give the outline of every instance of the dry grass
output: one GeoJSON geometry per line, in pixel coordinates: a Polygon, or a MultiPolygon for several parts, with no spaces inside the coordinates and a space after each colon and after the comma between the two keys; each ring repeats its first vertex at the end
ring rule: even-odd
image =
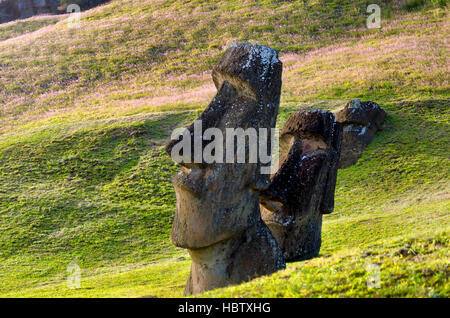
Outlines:
{"type": "Polygon", "coordinates": [[[322,10],[319,3],[305,7],[300,3],[272,3],[260,6],[254,1],[242,2],[234,1],[207,4],[140,0],[135,0],[125,7],[120,0],[83,13],[80,29],[68,29],[66,20],[0,43],[0,134],[42,124],[49,121],[68,121],[103,118],[139,113],[203,107],[215,92],[208,72],[228,44],[237,41],[254,41],[280,49],[285,66],[282,101],[286,103],[316,99],[357,97],[369,90],[382,99],[392,99],[419,94],[440,95],[448,88],[448,39],[439,35],[448,31],[448,10],[413,13],[396,17],[384,23],[381,32],[363,28],[364,14],[362,2],[352,6],[347,1],[340,5],[328,0],[336,11],[322,10]]]}
{"type": "Polygon", "coordinates": [[[413,34],[397,34],[389,35],[389,31],[383,31],[375,36],[362,37],[356,44],[347,46],[343,45],[327,47],[310,52],[306,56],[288,57],[289,64],[288,69],[284,76],[284,100],[289,101],[289,97],[298,100],[308,100],[329,95],[333,95],[353,97],[373,93],[379,95],[386,100],[395,100],[413,98],[428,95],[432,98],[441,93],[449,90],[450,40],[441,34],[449,34],[450,20],[444,19],[440,22],[420,24],[415,26],[417,33],[413,34]]]}

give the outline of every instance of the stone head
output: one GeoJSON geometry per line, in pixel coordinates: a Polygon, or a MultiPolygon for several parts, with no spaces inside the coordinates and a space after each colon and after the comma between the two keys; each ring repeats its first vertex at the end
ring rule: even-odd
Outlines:
{"type": "MultiPolygon", "coordinates": [[[[212,77],[218,92],[209,105],[194,123],[167,145],[166,150],[170,155],[183,140],[190,145],[191,152],[186,154],[186,148],[182,149],[181,171],[172,177],[177,199],[177,209],[171,234],[171,239],[174,245],[190,249],[197,249],[206,247],[234,236],[260,220],[259,201],[259,192],[268,186],[269,175],[261,173],[261,161],[249,162],[251,140],[245,144],[245,162],[238,162],[236,157],[238,153],[238,143],[229,144],[226,137],[230,129],[246,129],[253,128],[257,131],[261,128],[274,128],[279,106],[282,65],[275,50],[257,44],[237,43],[230,46],[212,71],[212,77]],[[206,160],[201,154],[206,152],[212,141],[216,143],[211,155],[222,157],[222,162],[206,160]],[[209,136],[204,135],[208,130],[212,132],[209,136]],[[226,158],[232,149],[232,156],[226,158]]],[[[270,140],[268,140],[268,149],[270,149],[270,140]]]]}
{"type": "Polygon", "coordinates": [[[334,120],[334,115],[330,112],[315,110],[317,111],[302,111],[292,114],[286,122],[280,135],[280,157],[278,170],[271,178],[269,188],[261,192],[262,217],[270,229],[283,250],[286,259],[293,259],[319,249],[320,245],[320,238],[322,214],[332,213],[334,206],[334,195],[337,173],[337,164],[339,159],[342,130],[341,125],[334,120]]]}

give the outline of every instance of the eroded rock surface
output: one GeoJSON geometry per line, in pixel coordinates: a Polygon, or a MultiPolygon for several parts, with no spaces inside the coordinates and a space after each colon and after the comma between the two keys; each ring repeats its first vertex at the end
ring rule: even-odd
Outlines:
{"type": "MultiPolygon", "coordinates": [[[[197,162],[192,153],[180,163],[183,169],[172,178],[177,198],[177,208],[171,233],[171,239],[174,245],[188,249],[192,261],[190,274],[185,291],[186,294],[194,294],[215,288],[243,282],[258,276],[270,274],[285,267],[281,249],[265,224],[261,219],[259,204],[259,193],[269,185],[269,175],[260,173],[261,163],[220,163],[197,162]]],[[[231,45],[211,73],[218,93],[198,119],[202,121],[202,130],[209,128],[218,128],[225,137],[227,128],[274,128],[280,101],[282,64],[278,59],[276,51],[267,47],[245,43],[237,43],[231,45]]],[[[170,155],[177,145],[190,134],[193,150],[195,146],[194,122],[185,133],[169,143],[166,149],[170,155]]],[[[200,140],[203,149],[210,141],[200,140]]],[[[224,140],[224,151],[229,147],[224,140]]],[[[270,150],[270,138],[267,145],[270,150]]]]}
{"type": "Polygon", "coordinates": [[[386,114],[384,110],[380,108],[378,104],[370,101],[364,102],[357,100],[352,100],[342,109],[336,112],[335,111],[336,120],[343,124],[343,138],[341,156],[339,163],[339,168],[346,168],[356,163],[361,156],[365,147],[367,147],[374,138],[377,131],[381,130],[386,114]]]}
{"type": "Polygon", "coordinates": [[[342,127],[340,123],[336,122],[333,114],[329,112],[316,110],[317,111],[302,111],[292,114],[285,123],[280,135],[280,154],[279,169],[271,178],[271,183],[267,190],[262,191],[260,200],[262,217],[282,249],[285,260],[298,260],[307,259],[318,255],[321,243],[322,214],[332,213],[334,206],[334,195],[342,137],[342,127]]]}

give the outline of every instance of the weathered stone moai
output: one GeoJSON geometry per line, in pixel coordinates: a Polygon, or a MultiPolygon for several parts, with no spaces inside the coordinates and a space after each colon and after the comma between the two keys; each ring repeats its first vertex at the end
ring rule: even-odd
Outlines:
{"type": "MultiPolygon", "coordinates": [[[[255,277],[272,273],[285,267],[281,249],[261,218],[259,203],[259,193],[269,185],[269,175],[261,173],[262,163],[237,163],[236,157],[233,163],[207,163],[203,160],[195,160],[195,154],[186,154],[183,149],[182,169],[172,179],[177,199],[177,208],[171,233],[171,240],[174,245],[188,249],[192,262],[185,294],[194,294],[216,288],[249,280],[255,277]]],[[[276,51],[267,47],[245,43],[236,43],[229,47],[213,70],[212,77],[218,92],[207,108],[200,116],[202,132],[209,128],[214,128],[226,137],[227,129],[274,128],[280,101],[282,64],[278,59],[276,51]]],[[[200,142],[202,151],[209,141],[195,139],[195,121],[185,132],[167,145],[166,150],[174,158],[173,152],[182,140],[190,135],[193,150],[196,142],[200,142]]],[[[229,146],[223,137],[224,154],[233,146],[236,155],[236,145],[229,146]]],[[[265,145],[271,150],[270,137],[265,145]]],[[[245,151],[248,155],[248,143],[245,151]]]]}
{"type": "Polygon", "coordinates": [[[357,100],[352,100],[342,109],[336,112],[335,111],[336,120],[343,124],[343,138],[341,156],[339,163],[339,168],[346,168],[356,163],[361,156],[364,148],[368,146],[375,136],[376,132],[380,130],[385,118],[386,112],[380,108],[378,104],[370,101],[364,102],[357,100]]]}
{"type": "Polygon", "coordinates": [[[322,214],[327,214],[332,212],[334,208],[334,196],[342,137],[342,127],[340,123],[336,122],[333,114],[329,112],[316,110],[317,111],[300,111],[291,115],[286,122],[280,134],[280,149],[279,168],[271,178],[271,183],[267,190],[262,191],[260,200],[262,217],[274,236],[283,251],[284,258],[289,261],[308,259],[318,255],[321,243],[322,214]]]}

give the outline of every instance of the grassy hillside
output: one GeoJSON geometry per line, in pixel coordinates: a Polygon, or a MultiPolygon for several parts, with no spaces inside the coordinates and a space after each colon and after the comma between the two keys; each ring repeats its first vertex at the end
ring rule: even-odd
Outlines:
{"type": "Polygon", "coordinates": [[[435,83],[429,79],[444,76],[446,70],[432,65],[441,65],[445,56],[441,43],[446,38],[439,35],[447,28],[447,10],[439,7],[439,1],[431,1],[428,7],[420,7],[410,13],[396,1],[380,1],[384,26],[382,30],[365,28],[366,12],[366,1],[236,1],[209,2],[205,1],[118,0],[83,13],[80,29],[70,29],[64,21],[28,35],[0,42],[1,83],[0,88],[1,111],[0,116],[1,132],[10,132],[43,125],[56,120],[68,122],[83,119],[113,118],[137,113],[202,107],[214,93],[208,72],[229,44],[236,41],[253,41],[279,49],[292,63],[301,62],[304,53],[323,47],[340,47],[343,43],[365,46],[364,54],[370,61],[368,66],[362,58],[353,68],[364,68],[347,80],[338,76],[334,83],[326,82],[313,83],[321,78],[321,69],[301,70],[303,81],[285,81],[283,98],[286,102],[306,99],[355,95],[354,90],[378,89],[390,97],[404,89],[411,93],[410,81],[419,80],[417,90],[428,95],[442,95],[442,80],[435,83]],[[413,68],[411,61],[418,53],[423,54],[424,48],[432,55],[425,55],[416,63],[419,68],[413,68]],[[395,70],[402,73],[406,81],[398,81],[399,77],[390,66],[392,62],[405,64],[395,70]],[[401,56],[385,56],[393,50],[401,56]],[[417,79],[423,74],[428,74],[422,79],[417,79]]]}
{"type": "Polygon", "coordinates": [[[290,113],[302,108],[337,109],[349,98],[373,99],[388,111],[385,127],[355,166],[339,171],[335,212],[324,217],[323,244],[320,257],[309,261],[290,264],[287,270],[246,284],[208,293],[213,296],[449,296],[449,210],[450,107],[448,73],[449,57],[449,11],[444,1],[382,1],[382,29],[370,31],[364,27],[366,1],[229,1],[225,2],[118,0],[83,13],[81,29],[68,29],[64,19],[35,18],[0,26],[0,296],[181,296],[189,269],[188,253],[170,244],[169,235],[176,200],[169,178],[177,169],[162,148],[173,128],[185,125],[201,112],[215,92],[209,71],[229,43],[237,41],[252,41],[278,48],[284,65],[282,102],[278,124],[282,125],[290,113]],[[82,289],[70,290],[65,283],[67,265],[74,261],[82,268],[82,289]],[[368,277],[364,265],[380,264],[381,288],[368,289],[365,283],[368,277]]]}
{"type": "Polygon", "coordinates": [[[18,20],[8,23],[0,24],[0,41],[4,41],[34,32],[43,28],[49,25],[55,24],[63,18],[63,16],[39,16],[29,19],[22,20],[18,20]]]}

